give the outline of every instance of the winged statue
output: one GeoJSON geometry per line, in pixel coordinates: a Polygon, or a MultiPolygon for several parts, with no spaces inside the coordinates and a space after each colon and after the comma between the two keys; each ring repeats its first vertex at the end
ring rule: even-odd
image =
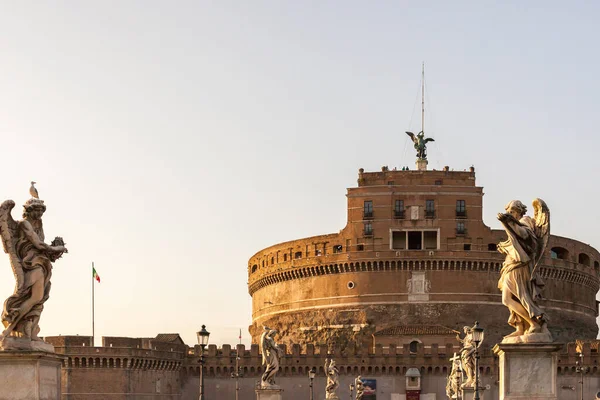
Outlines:
{"type": "Polygon", "coordinates": [[[435,140],[432,138],[426,138],[423,131],[419,132],[416,136],[414,133],[406,131],[406,133],[411,139],[413,141],[415,150],[417,150],[417,158],[420,160],[427,160],[427,151],[426,146],[428,142],[432,142],[435,140]]]}
{"type": "Polygon", "coordinates": [[[533,200],[534,218],[526,216],[527,208],[520,200],[514,200],[508,203],[505,208],[506,213],[499,213],[497,217],[502,224],[508,236],[507,240],[498,244],[498,251],[505,255],[498,286],[502,293],[502,303],[509,308],[510,314],[508,322],[516,330],[503,338],[503,343],[551,342],[552,338],[547,326],[548,316],[538,304],[544,286],[539,267],[548,243],[550,232],[550,212],[548,206],[542,199],[537,198],[533,200]]]}
{"type": "Polygon", "coordinates": [[[7,343],[12,338],[20,338],[20,343],[28,340],[32,342],[44,342],[38,337],[39,329],[39,322],[44,304],[49,297],[51,284],[52,264],[64,254],[67,250],[62,238],[56,237],[51,243],[46,245],[42,221],[42,216],[46,209],[44,201],[33,197],[24,203],[23,220],[15,221],[10,213],[16,204],[13,200],[6,200],[0,206],[0,233],[4,250],[8,254],[15,279],[15,286],[14,293],[5,301],[1,317],[5,329],[0,335],[0,349],[6,349],[11,346],[7,343]]]}
{"type": "Polygon", "coordinates": [[[262,355],[263,365],[266,365],[265,371],[262,376],[261,381],[261,388],[275,387],[275,382],[274,378],[279,369],[279,359],[281,355],[281,350],[274,341],[274,336],[278,331],[265,326],[263,334],[261,335],[260,344],[260,348],[262,355]]]}

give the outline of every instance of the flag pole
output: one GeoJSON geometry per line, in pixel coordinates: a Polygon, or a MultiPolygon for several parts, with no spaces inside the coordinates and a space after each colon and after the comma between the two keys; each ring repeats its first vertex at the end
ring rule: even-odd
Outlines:
{"type": "Polygon", "coordinates": [[[94,273],[94,262],[92,262],[92,278],[91,282],[92,288],[92,347],[95,347],[95,324],[94,307],[95,309],[94,300],[94,278],[95,280],[94,273]]]}

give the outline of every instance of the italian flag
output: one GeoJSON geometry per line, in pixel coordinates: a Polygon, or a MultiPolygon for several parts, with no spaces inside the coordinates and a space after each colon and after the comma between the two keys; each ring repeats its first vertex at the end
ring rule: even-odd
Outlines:
{"type": "Polygon", "coordinates": [[[101,282],[100,277],[96,271],[94,267],[93,269],[93,279],[94,279],[99,283],[101,282]]]}

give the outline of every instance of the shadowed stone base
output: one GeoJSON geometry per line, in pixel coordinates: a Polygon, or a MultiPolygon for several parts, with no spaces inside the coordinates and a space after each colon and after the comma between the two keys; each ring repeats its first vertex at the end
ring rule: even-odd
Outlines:
{"type": "Polygon", "coordinates": [[[52,353],[55,351],[54,346],[43,341],[33,341],[28,338],[24,338],[8,336],[4,340],[0,340],[0,351],[42,351],[52,353]]]}
{"type": "Polygon", "coordinates": [[[558,352],[562,349],[563,345],[559,343],[522,343],[518,344],[500,343],[493,348],[494,353],[499,356],[500,377],[499,394],[499,400],[557,400],[557,362],[558,352]]]}
{"type": "Polygon", "coordinates": [[[62,357],[58,355],[44,352],[32,351],[0,351],[0,400],[60,400],[61,396],[61,371],[62,357]]]}
{"type": "Polygon", "coordinates": [[[281,396],[282,389],[256,389],[255,391],[257,400],[282,400],[282,394],[281,396]]]}
{"type": "MultiPolygon", "coordinates": [[[[475,399],[475,391],[474,387],[469,387],[471,388],[465,388],[461,389],[462,391],[462,395],[461,399],[466,400],[471,400],[475,399]]],[[[484,400],[485,399],[484,394],[485,388],[483,387],[479,387],[479,392],[478,390],[480,400],[484,400]]]]}

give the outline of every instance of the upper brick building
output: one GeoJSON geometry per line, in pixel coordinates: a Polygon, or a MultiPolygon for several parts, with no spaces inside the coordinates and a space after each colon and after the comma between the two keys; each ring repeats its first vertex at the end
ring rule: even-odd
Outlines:
{"type": "MultiPolygon", "coordinates": [[[[436,343],[444,342],[477,319],[486,329],[487,341],[496,342],[512,330],[507,324],[508,310],[501,304],[501,294],[497,287],[503,257],[496,249],[497,243],[506,239],[505,231],[492,229],[483,223],[482,212],[483,188],[476,185],[474,168],[464,171],[452,171],[447,167],[440,171],[428,171],[423,164],[421,170],[390,170],[386,167],[376,172],[358,171],[358,186],[347,189],[348,223],[339,233],[316,236],[277,244],[257,252],[248,262],[248,284],[253,306],[251,333],[256,344],[264,325],[279,330],[282,343],[327,343],[331,345],[354,346],[394,343],[398,346],[416,341],[428,344],[430,335],[414,333],[393,336],[398,332],[431,331],[430,327],[443,326],[435,332],[446,332],[447,338],[431,337],[436,343]]],[[[576,240],[552,235],[540,270],[547,283],[542,304],[551,318],[549,327],[557,341],[570,342],[575,338],[594,339],[598,334],[596,296],[599,286],[600,254],[592,247],[576,240]]],[[[545,198],[552,210],[552,199],[545,198]]]]}

